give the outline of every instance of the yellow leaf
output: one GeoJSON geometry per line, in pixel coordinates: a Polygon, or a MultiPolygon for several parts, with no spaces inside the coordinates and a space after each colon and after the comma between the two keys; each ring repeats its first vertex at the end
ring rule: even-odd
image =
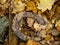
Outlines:
{"type": "Polygon", "coordinates": [[[50,10],[51,10],[53,3],[54,5],[55,0],[39,0],[41,1],[37,3],[38,7],[37,8],[39,9],[43,12],[47,10],[47,9],[50,10]]]}
{"type": "Polygon", "coordinates": [[[26,11],[32,11],[36,13],[37,11],[37,9],[35,3],[31,1],[30,1],[25,4],[27,4],[26,9],[26,11]]]}

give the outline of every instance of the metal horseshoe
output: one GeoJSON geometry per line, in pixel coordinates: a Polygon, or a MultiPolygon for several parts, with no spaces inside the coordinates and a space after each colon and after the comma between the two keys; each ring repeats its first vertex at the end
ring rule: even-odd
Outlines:
{"type": "MultiPolygon", "coordinates": [[[[23,18],[32,18],[35,19],[38,22],[38,24],[46,25],[48,23],[42,17],[42,16],[32,12],[22,12],[18,14],[14,17],[13,22],[12,22],[13,24],[12,24],[12,28],[16,35],[21,39],[24,41],[27,41],[28,39],[33,39],[33,40],[37,41],[37,40],[35,40],[37,38],[37,35],[39,32],[34,32],[34,31],[31,31],[31,33],[36,34],[36,37],[34,37],[35,35],[33,36],[32,35],[28,36],[23,33],[21,31],[22,28],[21,28],[21,25],[22,25],[21,22],[23,18]],[[20,27],[18,26],[20,21],[20,27]]],[[[39,38],[39,37],[38,38],[39,38]]]]}

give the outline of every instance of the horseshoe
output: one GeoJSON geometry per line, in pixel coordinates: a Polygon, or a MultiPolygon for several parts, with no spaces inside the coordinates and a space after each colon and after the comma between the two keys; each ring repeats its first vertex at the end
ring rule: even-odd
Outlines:
{"type": "Polygon", "coordinates": [[[17,37],[18,36],[20,39],[22,39],[23,41],[26,41],[30,39],[33,39],[34,40],[37,41],[36,39],[38,38],[38,41],[40,41],[40,37],[37,36],[39,35],[39,32],[35,32],[35,31],[30,31],[31,32],[31,35],[30,36],[25,35],[24,33],[21,32],[22,27],[21,26],[23,25],[21,24],[22,18],[24,20],[23,18],[32,18],[35,19],[38,22],[38,24],[41,24],[41,25],[46,25],[47,23],[43,18],[41,15],[38,15],[39,14],[33,13],[33,12],[22,12],[18,14],[14,17],[13,22],[12,22],[13,24],[12,24],[12,28],[17,37]],[[18,26],[20,21],[20,27],[18,26]],[[34,35],[33,34],[34,34],[34,35]],[[33,36],[32,35],[33,35],[33,36]],[[36,35],[36,36],[35,36],[36,35]]]}

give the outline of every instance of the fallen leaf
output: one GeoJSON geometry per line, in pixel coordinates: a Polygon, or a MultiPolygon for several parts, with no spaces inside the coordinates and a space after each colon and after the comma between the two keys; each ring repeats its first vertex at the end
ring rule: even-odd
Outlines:
{"type": "Polygon", "coordinates": [[[20,12],[24,10],[25,8],[25,3],[21,3],[23,2],[20,0],[15,0],[14,3],[14,5],[12,13],[20,12]]]}
{"type": "Polygon", "coordinates": [[[41,10],[43,12],[47,10],[47,9],[50,10],[51,10],[53,3],[54,5],[55,0],[38,0],[41,1],[37,3],[38,7],[37,8],[41,10]]]}
{"type": "Polygon", "coordinates": [[[37,9],[35,3],[31,1],[30,1],[26,3],[26,11],[32,11],[36,13],[37,11],[37,9]]]}

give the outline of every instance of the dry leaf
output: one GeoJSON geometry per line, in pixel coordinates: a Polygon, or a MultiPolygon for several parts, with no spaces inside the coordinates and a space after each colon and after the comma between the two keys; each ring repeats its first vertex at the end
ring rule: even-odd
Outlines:
{"type": "Polygon", "coordinates": [[[59,15],[60,13],[60,7],[59,5],[56,9],[56,11],[59,15]]]}
{"type": "Polygon", "coordinates": [[[1,6],[3,10],[4,9],[8,8],[9,4],[9,1],[11,0],[0,0],[0,8],[1,6]]]}
{"type": "Polygon", "coordinates": [[[41,29],[40,25],[39,24],[35,22],[34,25],[34,29],[35,27],[36,31],[40,31],[41,29]]]}
{"type": "Polygon", "coordinates": [[[14,5],[12,13],[20,12],[24,10],[25,8],[25,3],[21,3],[23,2],[20,0],[15,0],[14,3],[14,5]]]}
{"type": "Polygon", "coordinates": [[[35,20],[31,18],[27,18],[27,20],[28,26],[32,27],[34,21],[35,20]]]}
{"type": "Polygon", "coordinates": [[[46,42],[47,41],[51,39],[51,35],[48,34],[45,38],[46,42]]]}
{"type": "Polygon", "coordinates": [[[25,45],[39,45],[41,44],[32,40],[28,40],[27,44],[25,45]]]}
{"type": "Polygon", "coordinates": [[[60,20],[58,20],[55,25],[55,26],[59,32],[60,30],[60,20]]]}
{"type": "Polygon", "coordinates": [[[46,30],[42,30],[41,32],[41,36],[42,38],[46,37],[46,32],[47,34],[46,30]]]}
{"type": "Polygon", "coordinates": [[[37,3],[38,7],[37,8],[39,9],[43,12],[47,10],[47,9],[50,10],[51,10],[53,3],[54,5],[55,0],[39,0],[41,1],[37,3]]]}
{"type": "Polygon", "coordinates": [[[0,0],[0,3],[3,4],[8,0],[0,0]]]}
{"type": "Polygon", "coordinates": [[[26,3],[27,7],[26,5],[26,11],[32,11],[36,13],[37,11],[37,9],[35,3],[31,1],[30,1],[26,3]]]}
{"type": "Polygon", "coordinates": [[[0,16],[4,16],[4,14],[5,10],[1,8],[0,9],[0,16]]]}

